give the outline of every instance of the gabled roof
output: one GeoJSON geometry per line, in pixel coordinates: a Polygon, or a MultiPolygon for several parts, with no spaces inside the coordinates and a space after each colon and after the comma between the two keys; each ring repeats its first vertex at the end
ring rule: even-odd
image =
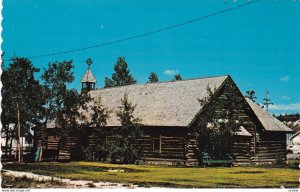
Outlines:
{"type": "Polygon", "coordinates": [[[81,80],[81,83],[85,83],[88,82],[92,83],[96,83],[96,80],[91,70],[89,69],[91,68],[88,68],[83,77],[81,80]]]}
{"type": "Polygon", "coordinates": [[[167,82],[143,84],[137,84],[118,87],[95,90],[91,90],[89,93],[93,99],[94,98],[101,97],[102,103],[106,108],[112,112],[107,120],[107,126],[120,126],[120,123],[116,115],[116,111],[121,105],[121,99],[123,99],[125,93],[127,93],[129,101],[136,105],[134,113],[134,117],[141,119],[141,123],[146,126],[188,126],[190,122],[194,119],[201,109],[198,99],[202,99],[208,95],[207,89],[208,85],[212,90],[219,88],[228,76],[219,76],[217,77],[212,77],[197,79],[167,82]]]}
{"type": "Polygon", "coordinates": [[[275,117],[267,112],[257,104],[248,98],[245,99],[255,114],[258,119],[261,123],[263,127],[266,131],[283,131],[288,132],[293,131],[283,123],[280,121],[275,117]]]}

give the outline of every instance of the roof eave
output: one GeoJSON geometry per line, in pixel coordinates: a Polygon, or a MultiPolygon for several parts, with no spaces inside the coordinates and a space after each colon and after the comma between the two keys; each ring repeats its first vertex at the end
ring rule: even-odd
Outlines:
{"type": "Polygon", "coordinates": [[[291,130],[268,130],[264,128],[265,131],[268,132],[294,132],[291,130]]]}

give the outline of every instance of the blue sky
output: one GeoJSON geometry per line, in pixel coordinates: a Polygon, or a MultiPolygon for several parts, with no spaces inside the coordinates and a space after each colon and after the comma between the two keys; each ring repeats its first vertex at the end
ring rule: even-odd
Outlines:
{"type": "MultiPolygon", "coordinates": [[[[116,44],[83,51],[48,57],[44,57],[32,59],[34,65],[41,68],[46,67],[49,62],[67,60],[73,60],[75,67],[74,72],[76,79],[69,87],[80,89],[80,80],[87,67],[84,61],[90,56],[93,61],[92,70],[97,80],[97,87],[103,87],[104,76],[111,76],[117,57],[124,56],[129,65],[131,71],[139,83],[145,83],[150,72],[154,71],[158,74],[160,81],[167,81],[173,78],[173,73],[179,72],[184,79],[219,75],[230,74],[243,93],[247,90],[253,89],[257,92],[258,102],[261,103],[267,89],[270,93],[270,97],[275,104],[271,108],[272,114],[300,112],[300,1],[284,0],[275,1],[269,0],[262,0],[256,3],[219,15],[212,17],[177,28],[148,36],[116,44]]],[[[104,43],[155,30],[220,11],[247,2],[240,0],[233,1],[227,0],[188,0],[163,0],[159,1],[149,0],[87,0],[83,1],[65,0],[46,0],[42,1],[28,0],[3,0],[3,29],[2,36],[3,40],[2,49],[5,53],[5,59],[9,59],[14,55],[24,57],[75,49],[104,43]]]]}

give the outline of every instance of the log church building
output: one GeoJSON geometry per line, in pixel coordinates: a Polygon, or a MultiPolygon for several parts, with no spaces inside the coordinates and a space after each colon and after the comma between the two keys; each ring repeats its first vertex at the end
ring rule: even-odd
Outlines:
{"type": "MultiPolygon", "coordinates": [[[[237,86],[229,75],[176,81],[129,85],[102,89],[95,89],[96,80],[89,66],[81,81],[83,89],[89,89],[89,93],[92,98],[96,98],[101,97],[101,103],[107,110],[112,111],[107,120],[106,128],[116,128],[121,125],[115,112],[121,104],[121,100],[126,92],[130,101],[136,106],[133,115],[141,120],[143,132],[142,139],[143,154],[142,158],[146,163],[159,164],[175,164],[179,162],[188,166],[199,165],[199,160],[196,154],[198,150],[197,140],[193,128],[203,113],[206,106],[214,105],[215,100],[224,96],[224,91],[226,91],[226,86],[234,87],[234,94],[240,97],[245,107],[239,110],[240,119],[242,120],[239,130],[234,133],[235,137],[233,146],[234,164],[238,165],[255,163],[260,164],[274,164],[279,156],[284,162],[286,159],[286,133],[292,131],[288,127],[267,112],[260,106],[249,99],[244,97],[237,86]],[[208,100],[204,105],[200,105],[198,100],[208,96],[207,86],[213,88],[213,99],[208,100]]],[[[60,149],[58,160],[66,159],[72,160],[72,151],[76,151],[76,137],[72,137],[66,147],[60,149]]],[[[45,152],[57,149],[58,139],[54,134],[55,126],[49,123],[48,130],[49,134],[45,152]]],[[[86,116],[90,116],[89,111],[86,116]]]]}

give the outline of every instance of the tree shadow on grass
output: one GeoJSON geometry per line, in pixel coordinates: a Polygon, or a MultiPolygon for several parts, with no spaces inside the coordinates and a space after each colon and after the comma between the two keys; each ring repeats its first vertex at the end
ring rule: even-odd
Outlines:
{"type": "Polygon", "coordinates": [[[231,174],[257,174],[266,173],[263,171],[240,171],[236,172],[231,172],[231,174]]]}

